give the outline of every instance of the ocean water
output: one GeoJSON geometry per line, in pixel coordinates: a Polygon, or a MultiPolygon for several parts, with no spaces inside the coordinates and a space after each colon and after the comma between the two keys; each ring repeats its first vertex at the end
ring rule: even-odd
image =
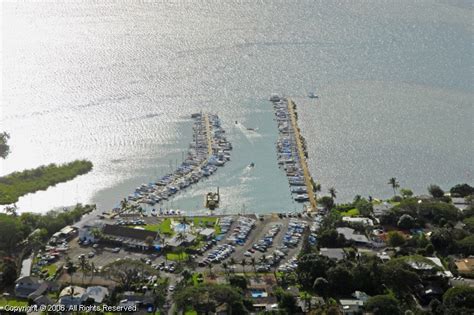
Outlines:
{"type": "Polygon", "coordinates": [[[472,1],[258,1],[177,0],[173,1],[23,1],[2,2],[2,81],[0,129],[10,132],[12,153],[0,166],[0,175],[49,163],[59,163],[85,157],[95,163],[93,171],[70,182],[21,198],[18,204],[21,211],[42,211],[79,202],[95,202],[103,211],[113,207],[140,184],[157,178],[179,162],[191,139],[191,113],[203,110],[218,113],[234,146],[232,161],[208,180],[189,189],[164,206],[192,211],[201,209],[205,192],[219,187],[222,195],[222,212],[267,212],[300,209],[291,199],[286,179],[276,163],[275,143],[277,131],[268,97],[273,92],[292,97],[297,102],[301,130],[308,143],[310,169],[315,179],[322,184],[324,194],[330,186],[336,187],[338,201],[351,200],[355,194],[385,198],[392,194],[387,178],[397,177],[402,185],[422,194],[430,183],[436,183],[447,189],[456,183],[473,181],[473,87],[474,79],[472,1]],[[315,91],[321,97],[315,101],[306,97],[308,91],[315,91]],[[252,171],[245,167],[254,161],[256,166],[252,171]],[[257,132],[247,131],[247,127],[258,128],[257,132]]]}

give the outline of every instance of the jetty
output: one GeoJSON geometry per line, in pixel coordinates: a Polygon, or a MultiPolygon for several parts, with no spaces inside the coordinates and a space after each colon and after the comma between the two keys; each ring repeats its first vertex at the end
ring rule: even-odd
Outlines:
{"type": "Polygon", "coordinates": [[[303,171],[308,196],[311,207],[314,212],[317,206],[316,198],[314,192],[314,190],[312,182],[312,178],[309,172],[306,159],[305,153],[301,139],[302,139],[299,128],[297,124],[297,120],[296,115],[294,110],[296,106],[290,98],[287,99],[288,106],[288,110],[290,114],[291,122],[295,134],[296,144],[298,152],[300,164],[303,171]]]}
{"type": "Polygon", "coordinates": [[[270,100],[273,104],[279,132],[279,138],[277,142],[278,163],[282,169],[286,172],[294,201],[304,203],[309,202],[312,211],[315,211],[317,204],[313,186],[314,182],[309,172],[306,159],[307,154],[304,139],[300,132],[297,122],[297,114],[295,109],[296,105],[290,98],[281,98],[274,94],[270,100]]]}

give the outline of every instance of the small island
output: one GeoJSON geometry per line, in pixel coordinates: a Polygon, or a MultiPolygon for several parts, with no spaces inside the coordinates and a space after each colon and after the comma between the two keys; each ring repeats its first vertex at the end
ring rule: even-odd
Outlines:
{"type": "Polygon", "coordinates": [[[29,193],[33,193],[41,190],[45,190],[57,184],[71,180],[80,175],[85,174],[92,170],[93,166],[92,162],[85,160],[76,160],[72,162],[60,165],[52,164],[9,174],[0,178],[0,205],[5,205],[15,203],[17,202],[19,198],[29,193]]]}

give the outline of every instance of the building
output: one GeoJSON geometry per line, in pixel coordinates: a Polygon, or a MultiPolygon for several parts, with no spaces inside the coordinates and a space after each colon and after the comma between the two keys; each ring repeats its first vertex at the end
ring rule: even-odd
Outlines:
{"type": "Polygon", "coordinates": [[[393,207],[394,206],[389,203],[386,202],[382,203],[373,205],[373,212],[375,217],[379,217],[384,215],[390,211],[393,207]]]}
{"type": "Polygon", "coordinates": [[[465,198],[456,197],[452,197],[451,199],[454,206],[460,210],[462,211],[466,209],[469,205],[465,198]]]}
{"type": "Polygon", "coordinates": [[[77,286],[67,286],[61,291],[59,295],[58,304],[61,304],[66,306],[77,305],[81,305],[83,301],[86,290],[84,288],[77,286]]]}
{"type": "Polygon", "coordinates": [[[350,217],[344,216],[343,218],[342,216],[342,221],[350,223],[361,224],[367,226],[373,226],[373,220],[369,219],[371,218],[359,217],[350,217]]]}
{"type": "Polygon", "coordinates": [[[360,300],[356,299],[342,299],[340,300],[339,301],[340,305],[340,309],[343,315],[354,315],[362,313],[364,304],[364,302],[360,300]]]}
{"type": "Polygon", "coordinates": [[[23,298],[28,298],[29,295],[33,293],[40,288],[41,284],[40,280],[38,278],[30,276],[19,277],[15,282],[15,296],[23,298]]]}
{"type": "Polygon", "coordinates": [[[106,298],[109,294],[109,290],[105,287],[99,286],[92,286],[87,288],[85,293],[83,297],[83,302],[88,301],[88,300],[96,304],[102,304],[106,298]]]}
{"type": "Polygon", "coordinates": [[[343,249],[341,248],[321,248],[319,254],[321,255],[337,261],[344,259],[345,255],[345,253],[343,249]]]}
{"type": "Polygon", "coordinates": [[[455,264],[459,273],[460,274],[464,276],[473,276],[474,274],[474,256],[470,256],[469,258],[459,259],[455,261],[455,264]]]}
{"type": "Polygon", "coordinates": [[[107,224],[102,228],[102,233],[123,246],[134,249],[146,250],[149,246],[148,241],[151,238],[154,242],[159,243],[156,240],[158,235],[157,232],[150,231],[142,229],[125,227],[126,226],[114,225],[107,224]]]}
{"type": "Polygon", "coordinates": [[[68,241],[74,237],[76,234],[77,236],[77,228],[69,225],[67,226],[66,226],[59,231],[53,234],[52,238],[50,239],[54,242],[68,241]]]}
{"type": "Polygon", "coordinates": [[[191,234],[186,234],[185,237],[185,239],[180,239],[176,236],[168,240],[167,245],[174,248],[182,246],[187,246],[191,244],[196,240],[196,236],[191,234]]]}
{"type": "Polygon", "coordinates": [[[358,245],[367,246],[371,245],[371,241],[364,235],[360,234],[356,234],[354,229],[345,227],[340,227],[336,229],[338,233],[343,235],[344,236],[346,240],[351,241],[358,245]]]}
{"type": "Polygon", "coordinates": [[[199,234],[201,237],[202,235],[205,240],[209,240],[214,237],[215,233],[215,229],[211,228],[206,228],[199,232],[199,234]]]}

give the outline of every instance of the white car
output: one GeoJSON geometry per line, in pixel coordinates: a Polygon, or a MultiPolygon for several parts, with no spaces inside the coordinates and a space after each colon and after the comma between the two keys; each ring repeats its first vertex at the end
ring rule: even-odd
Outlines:
{"type": "Polygon", "coordinates": [[[252,253],[248,251],[247,250],[244,254],[244,256],[249,257],[253,256],[252,255],[252,253]]]}

